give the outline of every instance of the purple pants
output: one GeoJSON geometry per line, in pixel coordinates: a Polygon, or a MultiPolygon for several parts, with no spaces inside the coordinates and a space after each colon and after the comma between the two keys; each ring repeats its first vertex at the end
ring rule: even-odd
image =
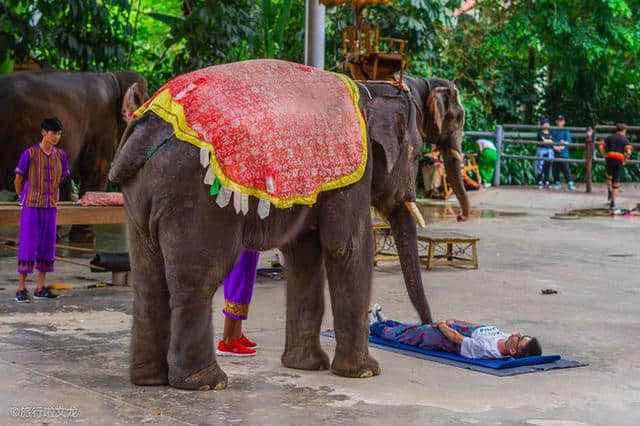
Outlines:
{"type": "Polygon", "coordinates": [[[55,255],[57,211],[55,207],[51,208],[39,208],[22,206],[19,234],[18,266],[17,272],[21,274],[29,274],[33,273],[34,265],[37,270],[41,272],[53,272],[55,255]]]}
{"type": "Polygon", "coordinates": [[[370,325],[370,334],[378,337],[397,342],[418,347],[455,353],[459,353],[460,346],[448,340],[438,329],[433,327],[429,324],[402,324],[392,320],[388,320],[385,322],[375,322],[370,325]]]}
{"type": "Polygon", "coordinates": [[[252,297],[256,276],[257,266],[260,252],[255,251],[243,250],[240,255],[234,267],[227,277],[223,280],[225,304],[222,313],[229,317],[238,320],[246,320],[248,317],[249,306],[252,297]]]}

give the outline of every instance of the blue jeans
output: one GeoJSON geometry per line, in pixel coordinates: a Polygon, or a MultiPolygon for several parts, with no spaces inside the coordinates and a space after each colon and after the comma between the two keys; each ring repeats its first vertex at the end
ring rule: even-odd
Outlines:
{"type": "Polygon", "coordinates": [[[536,151],[536,157],[541,158],[545,158],[548,160],[536,160],[534,164],[535,171],[539,181],[548,182],[551,166],[551,161],[547,161],[554,159],[555,156],[553,148],[549,147],[538,147],[536,151]]]}

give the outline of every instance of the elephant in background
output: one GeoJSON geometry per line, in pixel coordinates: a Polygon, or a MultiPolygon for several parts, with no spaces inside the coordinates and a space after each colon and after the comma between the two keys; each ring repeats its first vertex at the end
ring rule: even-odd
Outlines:
{"type": "Polygon", "coordinates": [[[280,248],[287,264],[286,339],[282,362],[287,367],[308,370],[331,369],[336,374],[349,377],[369,377],[381,373],[378,364],[368,353],[368,327],[367,312],[370,302],[373,244],[370,204],[393,219],[397,239],[412,226],[415,246],[415,224],[412,213],[422,222],[414,203],[416,175],[423,145],[418,120],[421,116],[417,105],[404,91],[391,87],[389,92],[368,96],[376,87],[360,86],[360,105],[367,123],[369,154],[363,178],[349,186],[320,193],[314,205],[272,210],[264,220],[257,217],[258,198],[250,197],[248,215],[238,215],[230,204],[222,208],[211,202],[208,187],[202,184],[205,172],[199,163],[199,149],[176,139],[171,126],[150,111],[128,126],[108,177],[122,184],[129,231],[129,242],[134,284],[134,300],[130,374],[132,382],[139,385],[169,384],[177,388],[206,390],[226,388],[227,378],[216,362],[213,346],[211,299],[223,278],[232,268],[241,249],[264,250],[280,248]],[[336,337],[336,349],[332,364],[320,345],[319,333],[324,309],[323,292],[325,273],[328,280],[336,337]],[[155,154],[149,159],[146,155],[153,150],[155,154]],[[162,142],[162,149],[155,149],[162,142]]]}
{"type": "MultiPolygon", "coordinates": [[[[3,154],[0,158],[0,188],[13,190],[14,169],[22,151],[40,140],[40,122],[47,117],[56,116],[63,122],[64,130],[59,146],[68,154],[73,179],[80,180],[80,194],[89,191],[102,191],[106,189],[108,171],[119,141],[126,127],[129,114],[136,110],[147,98],[147,82],[142,75],[128,71],[104,73],[47,71],[23,71],[0,76],[0,115],[5,118],[0,123],[0,143],[3,154]]],[[[91,227],[73,227],[70,236],[72,240],[90,240],[94,238],[91,227]]],[[[63,187],[63,199],[70,200],[71,186],[63,187]]]]}

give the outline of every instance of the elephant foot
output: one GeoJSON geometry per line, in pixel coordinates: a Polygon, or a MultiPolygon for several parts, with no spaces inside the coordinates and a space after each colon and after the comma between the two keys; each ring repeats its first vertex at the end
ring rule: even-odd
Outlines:
{"type": "Polygon", "coordinates": [[[227,376],[214,360],[215,363],[195,373],[187,374],[182,374],[176,371],[177,369],[172,368],[169,375],[169,382],[170,386],[181,389],[190,390],[199,390],[203,391],[214,390],[222,390],[226,388],[228,383],[227,376]]]}
{"type": "Polygon", "coordinates": [[[150,386],[165,385],[169,384],[168,373],[168,369],[166,365],[162,366],[152,365],[132,365],[130,368],[130,379],[133,384],[141,386],[150,386]]]}
{"type": "Polygon", "coordinates": [[[292,349],[286,350],[281,357],[281,361],[284,366],[290,368],[304,370],[326,370],[330,367],[329,357],[319,346],[315,347],[311,346],[312,347],[300,347],[297,349],[292,349]]]}
{"type": "Polygon", "coordinates": [[[95,243],[96,235],[93,226],[89,225],[73,225],[70,230],[68,237],[70,242],[83,243],[95,243]]]}
{"type": "Polygon", "coordinates": [[[365,356],[364,360],[352,356],[349,357],[336,355],[331,366],[332,372],[336,375],[353,378],[369,378],[380,374],[381,372],[378,362],[368,354],[365,356]]]}

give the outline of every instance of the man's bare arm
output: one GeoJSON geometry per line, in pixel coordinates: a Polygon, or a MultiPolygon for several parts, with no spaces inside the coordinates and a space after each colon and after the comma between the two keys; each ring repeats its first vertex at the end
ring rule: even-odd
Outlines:
{"type": "Polygon", "coordinates": [[[453,318],[450,318],[446,320],[446,323],[450,325],[450,324],[454,322],[460,324],[470,325],[474,325],[474,323],[468,322],[453,318]]]}
{"type": "Polygon", "coordinates": [[[14,189],[19,197],[22,191],[24,181],[24,177],[20,174],[16,174],[14,181],[14,189]]]}
{"type": "Polygon", "coordinates": [[[437,327],[448,340],[453,342],[457,344],[461,344],[464,338],[464,337],[450,327],[443,321],[438,323],[437,327]]]}

